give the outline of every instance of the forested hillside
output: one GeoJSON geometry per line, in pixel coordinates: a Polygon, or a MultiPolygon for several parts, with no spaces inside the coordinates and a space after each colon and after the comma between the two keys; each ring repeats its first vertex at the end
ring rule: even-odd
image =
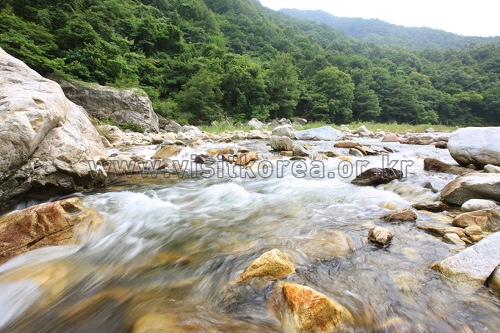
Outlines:
{"type": "Polygon", "coordinates": [[[339,123],[353,120],[419,123],[438,123],[462,125],[500,124],[500,47],[493,45],[472,45],[464,49],[418,50],[384,46],[352,39],[328,26],[295,19],[263,7],[255,0],[0,0],[0,46],[44,75],[55,72],[63,77],[124,87],[142,87],[154,101],[155,112],[182,122],[199,123],[232,117],[236,122],[255,117],[261,119],[297,116],[339,123]]]}
{"type": "Polygon", "coordinates": [[[459,48],[464,48],[468,46],[472,43],[479,45],[492,44],[500,46],[500,36],[492,37],[485,37],[463,36],[437,29],[422,27],[407,27],[388,23],[379,19],[371,19],[340,17],[331,14],[321,10],[280,9],[281,12],[296,18],[306,20],[310,20],[319,23],[324,23],[335,29],[343,31],[348,35],[354,38],[369,41],[381,45],[398,46],[402,46],[414,49],[422,49],[426,48],[441,49],[448,47],[459,48]]]}

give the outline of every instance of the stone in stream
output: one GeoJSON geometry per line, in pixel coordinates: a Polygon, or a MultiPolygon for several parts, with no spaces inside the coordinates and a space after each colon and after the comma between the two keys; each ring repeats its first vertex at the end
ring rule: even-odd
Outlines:
{"type": "Polygon", "coordinates": [[[440,149],[447,149],[447,142],[445,141],[439,141],[435,143],[435,148],[440,149]]]}
{"type": "Polygon", "coordinates": [[[489,199],[497,201],[500,201],[500,174],[492,173],[469,173],[469,174],[458,177],[447,184],[441,191],[441,201],[453,205],[461,205],[471,199],[489,199]]]}
{"type": "Polygon", "coordinates": [[[278,136],[282,137],[284,136],[293,139],[295,138],[295,133],[293,127],[290,125],[282,125],[284,126],[279,126],[273,129],[272,134],[272,136],[278,136]]]}
{"type": "Polygon", "coordinates": [[[348,141],[343,141],[339,142],[336,142],[334,145],[335,148],[352,148],[361,147],[362,145],[362,144],[358,142],[348,141]]]}
{"type": "Polygon", "coordinates": [[[496,232],[478,242],[478,243],[467,248],[459,253],[432,265],[431,267],[462,287],[466,287],[474,290],[482,286],[498,265],[500,265],[500,232],[496,232]]]}
{"type": "Polygon", "coordinates": [[[157,151],[155,153],[151,158],[152,159],[163,159],[171,157],[177,155],[181,150],[181,148],[180,148],[175,145],[168,145],[164,147],[163,147],[157,151]]]}
{"type": "Polygon", "coordinates": [[[341,132],[336,130],[330,126],[321,126],[323,127],[314,128],[306,130],[298,131],[294,133],[296,138],[299,140],[314,140],[333,141],[338,140],[345,135],[341,132]]]}
{"type": "Polygon", "coordinates": [[[350,149],[349,150],[349,155],[357,157],[362,157],[366,155],[360,150],[356,148],[352,148],[350,149]]]}
{"type": "Polygon", "coordinates": [[[448,205],[444,203],[439,201],[439,202],[418,203],[412,205],[412,207],[418,210],[425,210],[431,212],[442,212],[450,209],[448,205]]]}
{"type": "Polygon", "coordinates": [[[493,209],[498,208],[498,206],[495,202],[491,200],[477,199],[471,199],[462,204],[461,209],[464,212],[468,212],[482,210],[493,209]]]}
{"type": "Polygon", "coordinates": [[[385,228],[377,226],[370,229],[368,236],[368,240],[374,243],[376,243],[380,245],[384,245],[391,241],[391,240],[394,236],[393,232],[386,228],[385,228]]]}
{"type": "Polygon", "coordinates": [[[292,153],[293,151],[293,156],[300,156],[304,157],[309,156],[309,154],[305,148],[302,145],[296,144],[293,146],[292,153]]]}
{"type": "Polygon", "coordinates": [[[403,175],[402,171],[392,168],[371,168],[366,170],[360,174],[354,179],[351,182],[352,184],[362,186],[374,186],[388,183],[396,179],[401,179],[403,175]]]}
{"type": "Polygon", "coordinates": [[[409,209],[404,209],[399,211],[393,212],[391,212],[380,217],[380,219],[386,222],[415,222],[417,219],[417,215],[413,210],[409,209]]]}
{"type": "Polygon", "coordinates": [[[252,262],[238,278],[237,283],[240,283],[255,277],[273,280],[282,278],[296,271],[289,255],[273,248],[273,250],[266,252],[252,262]]]}
{"type": "Polygon", "coordinates": [[[482,169],[485,165],[490,164],[500,166],[500,136],[500,127],[468,127],[458,129],[451,134],[448,143],[448,149],[452,157],[461,165],[466,166],[473,163],[477,168],[482,169]]]}
{"type": "Polygon", "coordinates": [[[257,153],[252,151],[253,152],[249,152],[241,154],[238,156],[234,163],[237,165],[243,166],[247,166],[249,164],[254,161],[259,160],[258,154],[257,153]]]}
{"type": "Polygon", "coordinates": [[[283,282],[277,284],[274,288],[269,299],[269,306],[272,312],[281,324],[283,332],[343,332],[353,325],[354,321],[353,317],[349,310],[336,301],[317,291],[308,287],[292,283],[283,282]]]}
{"type": "Polygon", "coordinates": [[[425,158],[424,161],[424,170],[427,171],[441,172],[453,174],[458,175],[462,175],[473,172],[473,170],[466,168],[451,165],[438,160],[433,158],[425,158]]]}
{"type": "Polygon", "coordinates": [[[493,209],[489,210],[483,210],[463,213],[455,217],[452,223],[453,226],[464,228],[471,226],[479,226],[482,230],[492,232],[500,231],[500,211],[493,209]]]}
{"type": "Polygon", "coordinates": [[[489,164],[487,165],[485,165],[484,169],[483,169],[485,173],[500,173],[500,166],[497,166],[489,164]]]}
{"type": "Polygon", "coordinates": [[[30,207],[23,210],[19,210],[13,211],[0,217],[0,264],[13,257],[22,253],[45,246],[69,244],[74,244],[81,237],[90,230],[94,229],[101,224],[102,218],[94,209],[85,207],[79,198],[69,198],[64,200],[46,203],[30,207]]]}
{"type": "Polygon", "coordinates": [[[390,134],[386,134],[382,139],[381,142],[400,142],[400,141],[399,137],[396,134],[392,133],[388,133],[390,134]]]}
{"type": "Polygon", "coordinates": [[[213,157],[209,155],[204,154],[200,154],[195,157],[194,162],[200,164],[211,164],[216,163],[217,160],[213,157]]]}
{"type": "Polygon", "coordinates": [[[445,233],[442,240],[448,243],[463,246],[467,245],[466,244],[457,234],[453,233],[445,233]]]}
{"type": "Polygon", "coordinates": [[[298,239],[297,242],[297,247],[311,259],[328,259],[345,256],[353,251],[355,247],[354,243],[350,237],[341,231],[333,229],[328,229],[326,230],[318,231],[307,237],[298,239]]]}
{"type": "Polygon", "coordinates": [[[283,136],[276,136],[274,135],[270,137],[270,145],[273,150],[278,151],[292,151],[292,150],[294,146],[293,142],[289,137],[283,136]]]}

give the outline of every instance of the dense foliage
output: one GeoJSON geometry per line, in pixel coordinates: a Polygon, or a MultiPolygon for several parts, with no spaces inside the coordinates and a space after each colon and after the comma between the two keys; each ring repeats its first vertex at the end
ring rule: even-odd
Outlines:
{"type": "Polygon", "coordinates": [[[426,48],[439,49],[449,47],[460,48],[464,48],[473,43],[480,45],[489,44],[500,46],[500,36],[490,37],[463,36],[441,30],[424,27],[408,27],[392,24],[379,19],[371,19],[340,17],[331,14],[321,10],[305,10],[291,9],[287,8],[279,11],[296,18],[306,20],[310,20],[319,23],[324,23],[335,29],[343,31],[348,35],[354,38],[373,42],[380,45],[399,46],[403,46],[414,49],[422,49],[426,48]]]}
{"type": "Polygon", "coordinates": [[[0,46],[44,75],[55,72],[64,77],[123,87],[142,87],[153,100],[156,112],[182,122],[199,123],[228,118],[241,121],[254,117],[262,119],[298,116],[316,120],[340,123],[354,120],[415,123],[472,124],[500,124],[500,47],[491,44],[481,45],[473,44],[464,49],[412,50],[401,47],[389,47],[352,39],[328,26],[300,20],[264,8],[254,0],[0,0],[0,46]]]}

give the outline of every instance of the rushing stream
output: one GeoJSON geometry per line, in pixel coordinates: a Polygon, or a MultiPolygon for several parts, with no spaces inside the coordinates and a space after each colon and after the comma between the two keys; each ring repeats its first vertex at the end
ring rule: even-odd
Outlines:
{"type": "MultiPolygon", "coordinates": [[[[268,297],[273,284],[233,294],[228,287],[250,263],[264,252],[275,248],[292,256],[298,270],[286,279],[308,286],[336,300],[347,307],[358,321],[352,332],[374,332],[377,326],[392,320],[408,332],[500,332],[500,303],[485,289],[470,293],[448,284],[428,266],[456,252],[455,247],[416,228],[414,223],[391,224],[380,221],[379,217],[391,209],[408,208],[412,203],[436,200],[442,187],[455,176],[444,174],[432,174],[423,171],[423,157],[434,157],[446,162],[453,162],[447,151],[428,146],[384,144],[398,151],[388,156],[392,160],[415,162],[405,171],[407,179],[376,187],[358,187],[350,184],[355,172],[349,173],[349,165],[336,157],[322,161],[324,169],[316,168],[317,173],[310,174],[311,162],[303,163],[308,171],[304,174],[289,166],[282,167],[282,175],[277,171],[279,167],[263,141],[246,141],[235,144],[220,144],[212,146],[245,146],[260,152],[273,163],[273,175],[256,173],[256,178],[228,175],[207,177],[186,175],[182,178],[159,174],[157,178],[136,176],[110,179],[106,190],[79,195],[87,205],[97,210],[104,218],[104,224],[81,245],[43,248],[21,255],[0,266],[0,332],[131,332],[144,315],[155,313],[169,314],[172,331],[202,331],[261,332],[282,331],[268,307],[268,297]],[[357,247],[352,254],[338,258],[319,260],[305,254],[299,244],[315,233],[325,229],[338,229],[350,236],[357,247]],[[366,236],[373,225],[388,226],[396,234],[389,247],[381,248],[367,242],[366,236]]],[[[386,162],[381,155],[357,159],[368,161],[370,167],[378,167],[386,162]]],[[[432,221],[440,214],[418,213],[417,225],[432,221]]],[[[185,148],[178,159],[187,159],[194,152],[207,149],[185,148]]],[[[309,142],[317,149],[332,147],[332,143],[309,142]]],[[[382,144],[377,140],[362,140],[367,144],[382,144]]],[[[350,164],[355,171],[356,158],[350,164]]]]}

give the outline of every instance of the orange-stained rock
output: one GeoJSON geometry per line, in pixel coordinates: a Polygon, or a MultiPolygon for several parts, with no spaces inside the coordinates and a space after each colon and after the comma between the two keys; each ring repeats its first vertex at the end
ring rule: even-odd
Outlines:
{"type": "Polygon", "coordinates": [[[270,298],[269,305],[273,313],[281,324],[284,332],[344,332],[347,327],[352,326],[353,322],[353,317],[349,310],[336,301],[308,287],[292,283],[278,283],[272,291],[270,298]]]}
{"type": "Polygon", "coordinates": [[[0,264],[12,257],[36,248],[44,246],[70,244],[75,243],[78,237],[95,228],[102,222],[102,218],[94,209],[85,207],[79,198],[70,198],[64,200],[46,203],[20,210],[11,212],[0,217],[0,264]]]}
{"type": "Polygon", "coordinates": [[[417,220],[417,216],[415,212],[412,210],[408,209],[404,209],[399,211],[389,213],[384,215],[379,218],[382,220],[388,222],[403,222],[405,221],[414,222],[417,220]]]}
{"type": "Polygon", "coordinates": [[[239,277],[238,282],[242,282],[250,278],[257,277],[266,278],[272,280],[287,276],[295,271],[295,269],[288,255],[274,248],[273,250],[266,252],[251,263],[239,277]]]}
{"type": "Polygon", "coordinates": [[[250,152],[246,153],[239,155],[235,162],[236,165],[245,166],[249,164],[250,162],[254,161],[259,160],[258,154],[255,152],[250,152]]]}

